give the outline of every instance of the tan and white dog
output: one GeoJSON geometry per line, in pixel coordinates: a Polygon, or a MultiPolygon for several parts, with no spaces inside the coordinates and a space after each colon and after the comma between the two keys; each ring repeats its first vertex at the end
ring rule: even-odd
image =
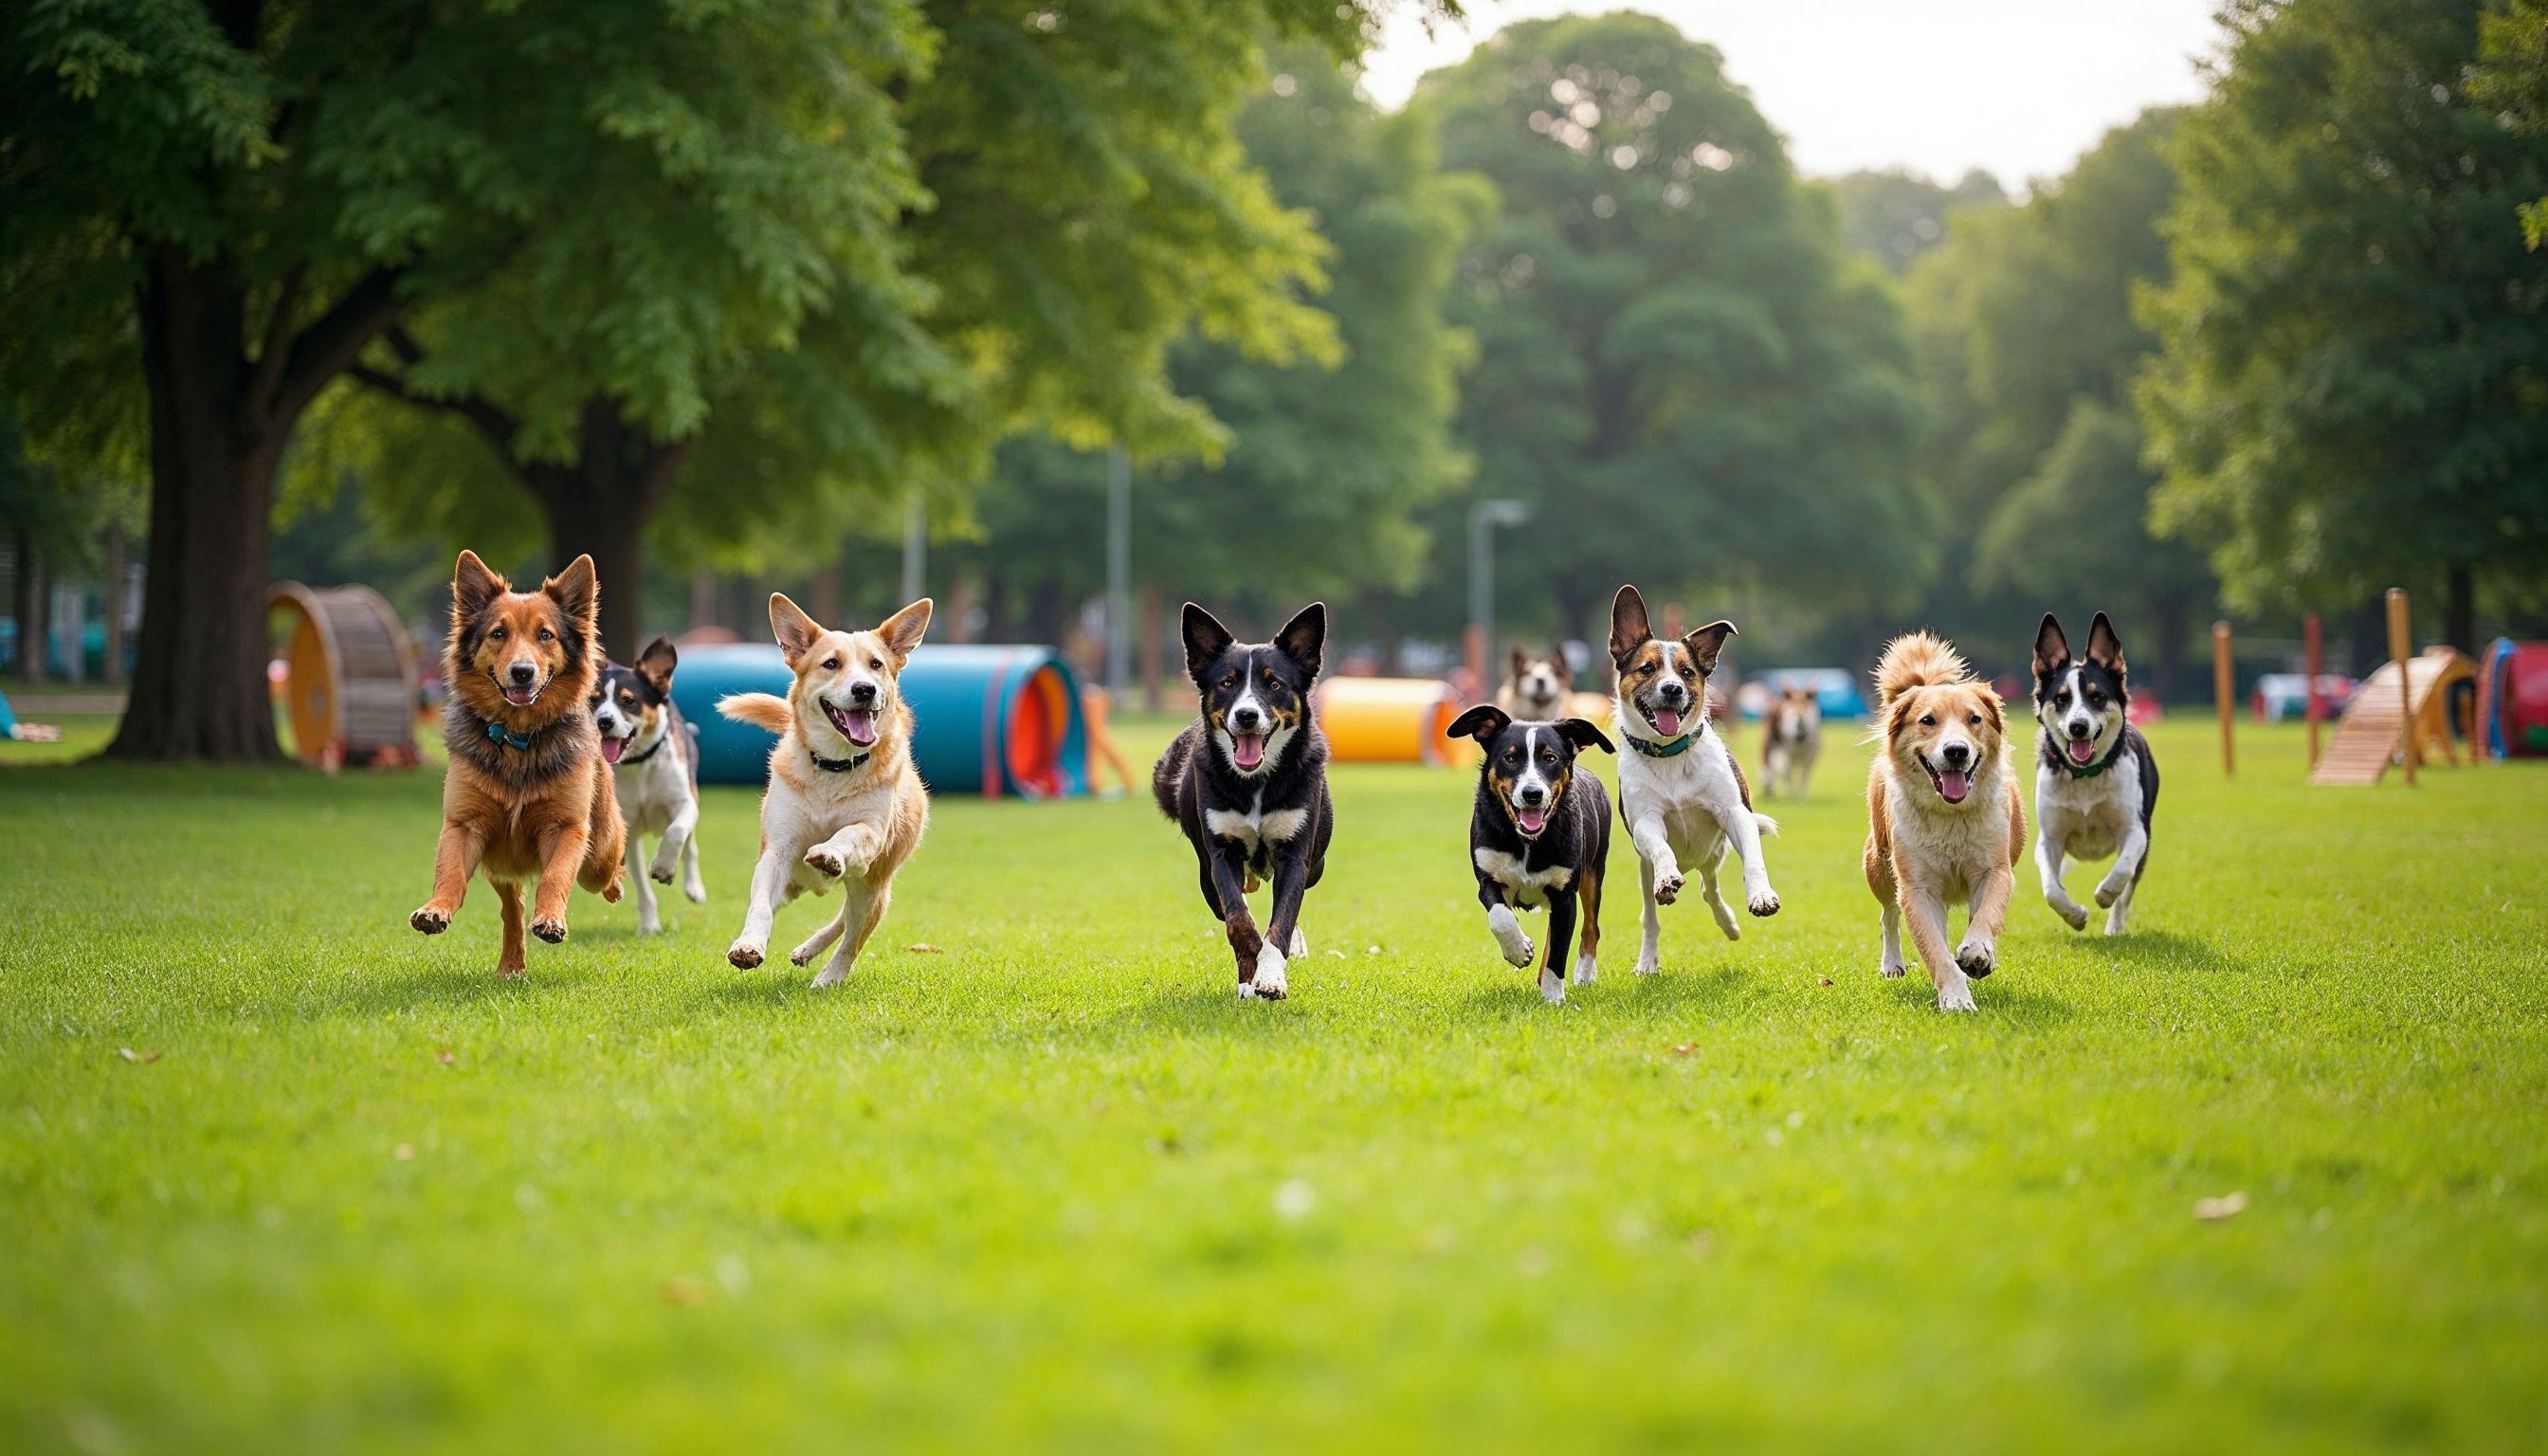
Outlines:
{"type": "Polygon", "coordinates": [[[1867,787],[1870,832],[1864,851],[1865,877],[1882,907],[1881,975],[1894,978],[1907,973],[1900,943],[1901,923],[1907,916],[1914,945],[1931,975],[1941,1011],[1974,1011],[1969,979],[1988,976],[1996,967],[1996,946],[2013,895],[2015,862],[2025,838],[2024,809],[2007,750],[2002,701],[1943,639],[1921,631],[1889,642],[1876,668],[1876,735],[1884,746],[1871,765],[1867,787]],[[1968,904],[1968,932],[1951,957],[1946,945],[1949,902],[1968,904]]]}
{"type": "MultiPolygon", "coordinates": [[[[1660,970],[1660,905],[1673,904],[1684,883],[1684,867],[1695,868],[1714,921],[1728,940],[1740,939],[1741,928],[1718,887],[1719,869],[1729,850],[1738,856],[1748,909],[1756,918],[1775,915],[1781,906],[1766,868],[1762,837],[1777,833],[1776,821],[1753,811],[1748,784],[1730,749],[1708,725],[1707,678],[1715,668],[1725,638],[1737,631],[1731,622],[1716,621],[1674,640],[1653,636],[1645,604],[1634,586],[1623,586],[1614,597],[1609,646],[1617,677],[1614,718],[1623,752],[1618,765],[1620,817],[1639,856],[1644,935],[1634,972],[1647,976],[1660,970]]],[[[1591,980],[1589,964],[1576,979],[1591,980]]]]}
{"type": "Polygon", "coordinates": [[[831,950],[830,958],[811,984],[820,989],[844,980],[888,910],[892,877],[920,843],[928,819],[928,794],[910,760],[911,711],[898,692],[898,676],[930,624],[934,602],[925,597],[901,609],[870,632],[821,627],[781,592],[769,601],[773,632],[795,679],[788,698],[758,692],[729,695],[717,703],[720,714],[778,732],[762,806],[762,840],[744,924],[727,956],[740,969],[763,964],[776,908],[808,890],[821,895],[839,883],[845,897],[839,916],[789,954],[799,967],[831,950]]]}
{"type": "Polygon", "coordinates": [[[1805,799],[1811,774],[1820,752],[1821,716],[1818,693],[1811,686],[1782,686],[1763,716],[1764,763],[1763,795],[1805,799]]]}

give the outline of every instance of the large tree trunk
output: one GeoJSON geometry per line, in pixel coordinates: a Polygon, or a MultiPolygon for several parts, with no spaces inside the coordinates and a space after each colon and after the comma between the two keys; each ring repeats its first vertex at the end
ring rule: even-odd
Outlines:
{"type": "Polygon", "coordinates": [[[599,582],[598,620],[604,651],[616,662],[632,662],[646,640],[640,635],[643,606],[642,540],[686,454],[686,444],[656,445],[621,417],[615,401],[595,400],[585,407],[578,461],[570,466],[513,464],[516,475],[540,502],[547,524],[551,550],[550,572],[560,570],[579,554],[592,555],[599,582]]]}
{"type": "Polygon", "coordinates": [[[2466,563],[2453,563],[2447,571],[2443,641],[2465,653],[2474,655],[2478,649],[2473,570],[2466,563]]]}
{"type": "Polygon", "coordinates": [[[46,590],[42,566],[30,537],[21,532],[16,543],[16,589],[15,619],[19,678],[31,687],[46,682],[47,666],[45,639],[47,631],[46,590]]]}
{"type": "Polygon", "coordinates": [[[126,680],[125,666],[127,582],[129,577],[128,538],[123,524],[119,521],[107,525],[104,546],[104,646],[103,681],[110,685],[121,685],[126,680]]]}

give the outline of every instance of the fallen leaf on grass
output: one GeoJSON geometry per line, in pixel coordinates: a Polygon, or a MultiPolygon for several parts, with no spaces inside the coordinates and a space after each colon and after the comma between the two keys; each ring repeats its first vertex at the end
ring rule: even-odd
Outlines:
{"type": "Polygon", "coordinates": [[[936,945],[928,943],[913,943],[908,948],[909,952],[916,954],[942,954],[942,948],[936,945]]]}
{"type": "Polygon", "coordinates": [[[2205,1222],[2218,1222],[2231,1218],[2244,1211],[2247,1206],[2247,1195],[2242,1191],[2234,1191],[2223,1196],[2199,1199],[2194,1208],[2195,1217],[2205,1222]]]}
{"type": "Polygon", "coordinates": [[[438,1052],[437,1059],[442,1065],[452,1065],[455,1060],[455,1053],[451,1048],[445,1047],[438,1052]]]}
{"type": "Polygon", "coordinates": [[[665,1303],[685,1306],[694,1306],[704,1303],[708,1296],[708,1289],[702,1281],[688,1276],[682,1276],[666,1281],[661,1292],[665,1303]]]}
{"type": "Polygon", "coordinates": [[[1824,986],[1830,986],[1835,983],[1831,977],[1826,976],[1819,978],[1819,985],[1824,986]]]}
{"type": "Polygon", "coordinates": [[[129,1046],[119,1047],[119,1055],[126,1060],[137,1063],[149,1063],[157,1061],[163,1053],[157,1050],[138,1051],[129,1046]]]}
{"type": "Polygon", "coordinates": [[[1668,1048],[1668,1054],[1685,1056],[1692,1054],[1697,1048],[1697,1043],[1691,1042],[1676,1045],[1668,1048]]]}

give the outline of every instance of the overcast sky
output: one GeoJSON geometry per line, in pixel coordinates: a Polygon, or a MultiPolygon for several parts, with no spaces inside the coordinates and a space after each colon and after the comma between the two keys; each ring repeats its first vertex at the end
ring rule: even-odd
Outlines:
{"type": "Polygon", "coordinates": [[[1390,16],[1381,46],[1368,56],[1364,86],[1382,105],[1401,106],[1424,72],[1462,59],[1480,40],[1515,19],[1630,8],[1665,17],[1691,38],[1718,46],[1731,77],[1789,140],[1794,161],[1805,173],[1834,175],[1862,168],[1906,167],[1949,181],[1979,165],[2012,184],[2060,174],[2106,131],[2152,105],[2194,100],[2201,92],[2195,60],[2213,49],[2215,0],[1647,0],[1641,4],[1572,4],[1557,0],[1470,0],[1468,22],[1438,24],[1429,38],[1410,3],[1390,16]]]}

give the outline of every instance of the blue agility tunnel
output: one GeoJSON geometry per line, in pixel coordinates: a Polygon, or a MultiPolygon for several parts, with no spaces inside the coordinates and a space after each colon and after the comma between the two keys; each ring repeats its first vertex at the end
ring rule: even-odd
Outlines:
{"type": "MultiPolygon", "coordinates": [[[[1044,646],[923,646],[900,674],[900,688],[914,715],[915,765],[932,792],[1049,798],[1086,793],[1086,743],[1078,685],[1064,658],[1044,646]]],[[[725,719],[714,710],[717,699],[734,692],[765,691],[785,697],[794,681],[775,645],[728,645],[682,649],[672,692],[675,704],[698,732],[703,782],[758,785],[765,781],[773,735],[758,727],[725,719]]]]}

